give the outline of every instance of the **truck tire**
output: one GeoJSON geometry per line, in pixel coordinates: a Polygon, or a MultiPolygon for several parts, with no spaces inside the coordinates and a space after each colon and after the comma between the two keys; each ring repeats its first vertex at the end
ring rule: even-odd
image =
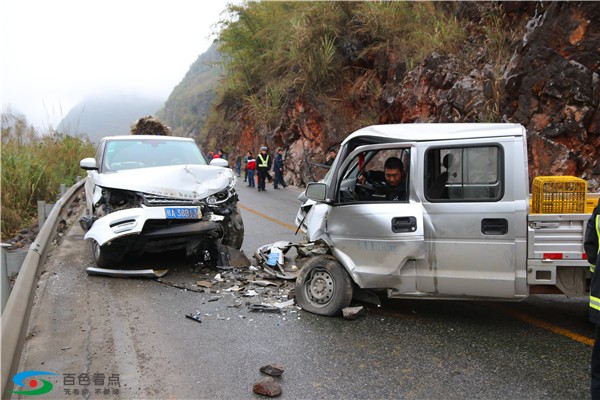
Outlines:
{"type": "Polygon", "coordinates": [[[335,257],[328,255],[321,255],[312,258],[306,262],[299,273],[295,283],[296,301],[301,308],[307,311],[318,315],[329,316],[335,316],[340,314],[343,308],[347,307],[352,299],[353,289],[353,283],[350,277],[342,265],[335,257]]]}
{"type": "Polygon", "coordinates": [[[109,246],[101,246],[94,240],[92,240],[92,251],[93,257],[97,267],[102,268],[108,268],[117,264],[121,261],[123,257],[123,253],[109,248],[109,246]]]}

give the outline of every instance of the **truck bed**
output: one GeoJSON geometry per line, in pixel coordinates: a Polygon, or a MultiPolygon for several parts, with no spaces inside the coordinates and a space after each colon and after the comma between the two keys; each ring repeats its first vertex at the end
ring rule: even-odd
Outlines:
{"type": "MultiPolygon", "coordinates": [[[[587,289],[586,281],[590,278],[589,265],[584,249],[583,244],[587,223],[591,215],[591,210],[588,206],[590,213],[580,214],[528,214],[527,250],[527,284],[532,285],[555,285],[564,293],[570,296],[584,295],[587,289]]],[[[597,205],[599,194],[588,194],[587,199],[597,205]]]]}

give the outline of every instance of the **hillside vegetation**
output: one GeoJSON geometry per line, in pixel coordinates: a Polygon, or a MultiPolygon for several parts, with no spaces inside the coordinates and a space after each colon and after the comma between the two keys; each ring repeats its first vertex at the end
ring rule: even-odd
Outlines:
{"type": "MultiPolygon", "coordinates": [[[[600,80],[600,2],[403,2],[399,1],[355,2],[272,2],[264,1],[231,5],[217,30],[224,74],[215,90],[216,96],[205,119],[204,104],[196,122],[188,115],[181,134],[195,136],[205,149],[223,148],[232,158],[265,144],[272,149],[283,147],[286,159],[286,180],[300,186],[318,177],[310,171],[310,164],[322,162],[328,149],[337,146],[348,134],[361,127],[374,124],[429,122],[511,122],[523,124],[528,132],[530,178],[537,175],[573,175],[587,179],[591,188],[600,187],[600,180],[591,175],[600,158],[600,80]]],[[[174,90],[170,102],[188,113],[201,109],[199,100],[191,96],[177,98],[174,90]]],[[[207,85],[205,80],[194,81],[191,70],[185,80],[192,86],[207,85]]],[[[183,80],[179,92],[195,93],[193,87],[184,87],[183,80]]],[[[169,115],[177,116],[175,107],[169,115]]]]}
{"type": "MultiPolygon", "coordinates": [[[[228,115],[241,109],[254,120],[257,129],[271,132],[280,120],[283,106],[291,94],[307,96],[319,96],[321,100],[334,104],[340,100],[341,91],[346,91],[355,102],[377,97],[381,91],[381,81],[377,76],[389,57],[399,64],[398,79],[402,79],[405,72],[413,67],[427,55],[435,51],[443,54],[456,51],[466,38],[466,23],[454,16],[460,4],[454,3],[409,2],[250,2],[240,6],[229,6],[229,19],[222,22],[220,36],[221,50],[225,58],[226,75],[219,87],[216,106],[207,123],[207,129],[229,130],[234,128],[228,115]]],[[[361,111],[365,123],[374,122],[377,118],[368,108],[361,111]]]]}
{"type": "Polygon", "coordinates": [[[217,43],[213,43],[209,49],[204,53],[191,65],[190,69],[182,80],[174,89],[165,103],[164,107],[156,115],[171,127],[173,135],[200,138],[200,134],[210,109],[211,102],[215,99],[217,86],[223,73],[222,60],[217,43]]]}

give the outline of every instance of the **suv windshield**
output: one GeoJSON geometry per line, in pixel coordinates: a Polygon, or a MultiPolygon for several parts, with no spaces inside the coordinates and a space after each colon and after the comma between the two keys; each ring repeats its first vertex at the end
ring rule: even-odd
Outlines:
{"type": "Polygon", "coordinates": [[[164,140],[113,140],[106,143],[103,159],[102,166],[103,171],[116,171],[128,169],[189,164],[206,165],[207,163],[196,144],[192,141],[188,141],[170,140],[166,139],[164,140]]]}

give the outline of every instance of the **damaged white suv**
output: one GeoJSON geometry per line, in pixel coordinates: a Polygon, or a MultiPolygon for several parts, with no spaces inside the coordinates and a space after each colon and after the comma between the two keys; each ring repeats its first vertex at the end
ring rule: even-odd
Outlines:
{"type": "Polygon", "coordinates": [[[243,241],[244,225],[237,205],[238,197],[234,189],[236,178],[226,161],[221,159],[211,160],[210,166],[193,139],[168,136],[130,135],[106,137],[101,140],[95,158],[81,159],[80,166],[88,172],[85,188],[87,203],[87,215],[80,219],[82,227],[87,231],[84,238],[92,241],[94,260],[99,268],[113,267],[126,255],[139,255],[147,253],[184,249],[187,256],[200,256],[202,261],[218,261],[220,244],[240,249],[243,241]]]}

